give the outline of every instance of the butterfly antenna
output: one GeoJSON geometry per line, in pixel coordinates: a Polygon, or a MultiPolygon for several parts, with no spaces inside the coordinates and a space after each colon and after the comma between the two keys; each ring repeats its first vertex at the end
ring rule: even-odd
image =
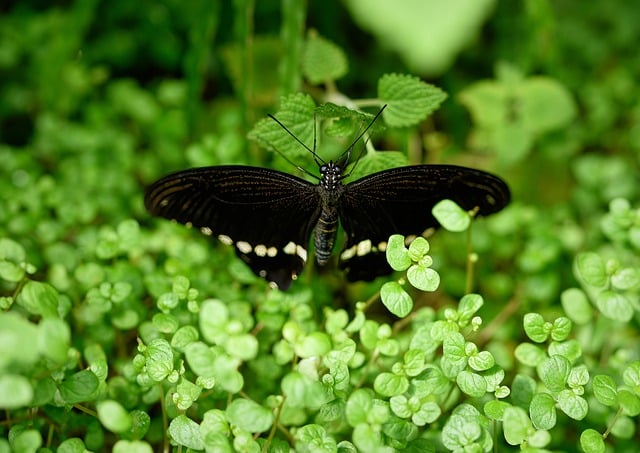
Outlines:
{"type": "MultiPolygon", "coordinates": [[[[338,160],[344,165],[348,164],[350,157],[351,153],[357,142],[365,136],[369,130],[377,120],[387,106],[385,103],[369,123],[359,135],[353,141],[343,154],[338,160]]],[[[365,140],[365,145],[360,152],[355,162],[358,162],[362,156],[366,147],[370,145],[369,136],[367,136],[365,140]]],[[[343,175],[344,178],[349,177],[355,167],[355,165],[348,174],[343,175]]]]}
{"type": "Polygon", "coordinates": [[[297,142],[313,155],[315,160],[318,165],[325,163],[323,159],[316,153],[316,122],[315,111],[314,114],[314,119],[313,126],[314,124],[313,137],[313,149],[310,148],[296,136],[279,120],[272,114],[267,115],[273,120],[284,130],[297,142]]]}

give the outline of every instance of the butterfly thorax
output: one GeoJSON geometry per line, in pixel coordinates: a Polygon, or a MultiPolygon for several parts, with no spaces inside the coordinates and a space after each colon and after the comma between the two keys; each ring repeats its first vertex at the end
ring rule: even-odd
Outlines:
{"type": "Polygon", "coordinates": [[[320,194],[321,201],[321,214],[315,227],[314,241],[316,256],[316,260],[319,265],[323,265],[327,263],[332,252],[336,237],[338,222],[338,201],[344,189],[342,181],[343,178],[341,166],[333,161],[320,166],[321,179],[317,187],[320,194]]]}

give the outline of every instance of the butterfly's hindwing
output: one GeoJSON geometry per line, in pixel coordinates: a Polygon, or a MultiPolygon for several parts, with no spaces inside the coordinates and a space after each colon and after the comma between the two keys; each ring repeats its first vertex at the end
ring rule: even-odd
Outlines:
{"type": "Polygon", "coordinates": [[[239,256],[257,274],[276,284],[280,289],[286,289],[303,268],[307,258],[307,250],[309,238],[320,214],[320,201],[317,186],[297,177],[284,173],[263,168],[243,166],[217,166],[186,170],[169,175],[152,184],[147,190],[145,197],[145,206],[150,213],[188,225],[199,228],[203,233],[213,235],[225,243],[234,245],[239,256]]]}
{"type": "Polygon", "coordinates": [[[345,186],[339,205],[340,220],[347,235],[345,247],[340,256],[340,267],[346,270],[349,280],[370,280],[391,271],[384,254],[388,237],[395,233],[406,235],[421,235],[426,229],[439,226],[431,211],[434,205],[444,199],[451,199],[467,210],[478,208],[478,215],[487,215],[498,211],[508,204],[510,197],[508,188],[502,180],[486,172],[463,167],[447,165],[418,165],[385,170],[362,178],[345,186]]]}

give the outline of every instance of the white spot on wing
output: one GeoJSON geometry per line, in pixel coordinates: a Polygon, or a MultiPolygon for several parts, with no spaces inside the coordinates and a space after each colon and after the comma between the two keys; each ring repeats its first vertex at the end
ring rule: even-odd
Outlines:
{"type": "Polygon", "coordinates": [[[306,264],[307,258],[307,252],[302,246],[298,245],[296,245],[296,253],[306,264]]]}
{"type": "Polygon", "coordinates": [[[381,252],[385,252],[387,247],[387,242],[385,241],[383,241],[378,244],[377,249],[381,252]]]}
{"type": "Polygon", "coordinates": [[[283,249],[284,253],[289,254],[287,255],[292,255],[296,253],[296,244],[290,241],[283,249]]]}
{"type": "Polygon", "coordinates": [[[267,256],[271,257],[275,257],[276,256],[278,252],[277,248],[272,246],[267,249],[267,256]]]}
{"type": "Polygon", "coordinates": [[[221,235],[218,235],[218,240],[224,244],[228,245],[232,245],[233,244],[233,240],[228,236],[223,234],[219,234],[221,235]]]}
{"type": "Polygon", "coordinates": [[[208,236],[212,235],[213,232],[212,232],[211,228],[207,227],[202,227],[200,230],[202,233],[208,236]]]}
{"type": "Polygon", "coordinates": [[[244,241],[237,241],[236,246],[240,252],[246,254],[251,253],[252,249],[252,247],[248,242],[244,241]]]}
{"type": "Polygon", "coordinates": [[[363,256],[371,252],[372,245],[371,240],[367,239],[357,244],[356,249],[356,254],[359,256],[363,256]]]}
{"type": "Polygon", "coordinates": [[[265,257],[267,254],[267,247],[264,245],[261,244],[254,247],[254,251],[257,256],[261,257],[265,257]]]}
{"type": "Polygon", "coordinates": [[[354,257],[356,253],[356,246],[353,246],[343,251],[340,257],[343,260],[348,260],[354,257]]]}

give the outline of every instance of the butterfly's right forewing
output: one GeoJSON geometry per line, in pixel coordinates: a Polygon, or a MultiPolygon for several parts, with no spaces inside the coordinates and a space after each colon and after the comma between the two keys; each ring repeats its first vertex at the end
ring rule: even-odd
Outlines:
{"type": "Polygon", "coordinates": [[[218,166],[186,170],[169,175],[152,184],[146,191],[145,205],[149,213],[201,229],[206,234],[211,234],[225,243],[234,245],[238,254],[254,271],[282,289],[286,289],[303,268],[306,261],[309,238],[320,214],[320,203],[317,186],[295,176],[268,169],[244,166],[218,166]]]}

